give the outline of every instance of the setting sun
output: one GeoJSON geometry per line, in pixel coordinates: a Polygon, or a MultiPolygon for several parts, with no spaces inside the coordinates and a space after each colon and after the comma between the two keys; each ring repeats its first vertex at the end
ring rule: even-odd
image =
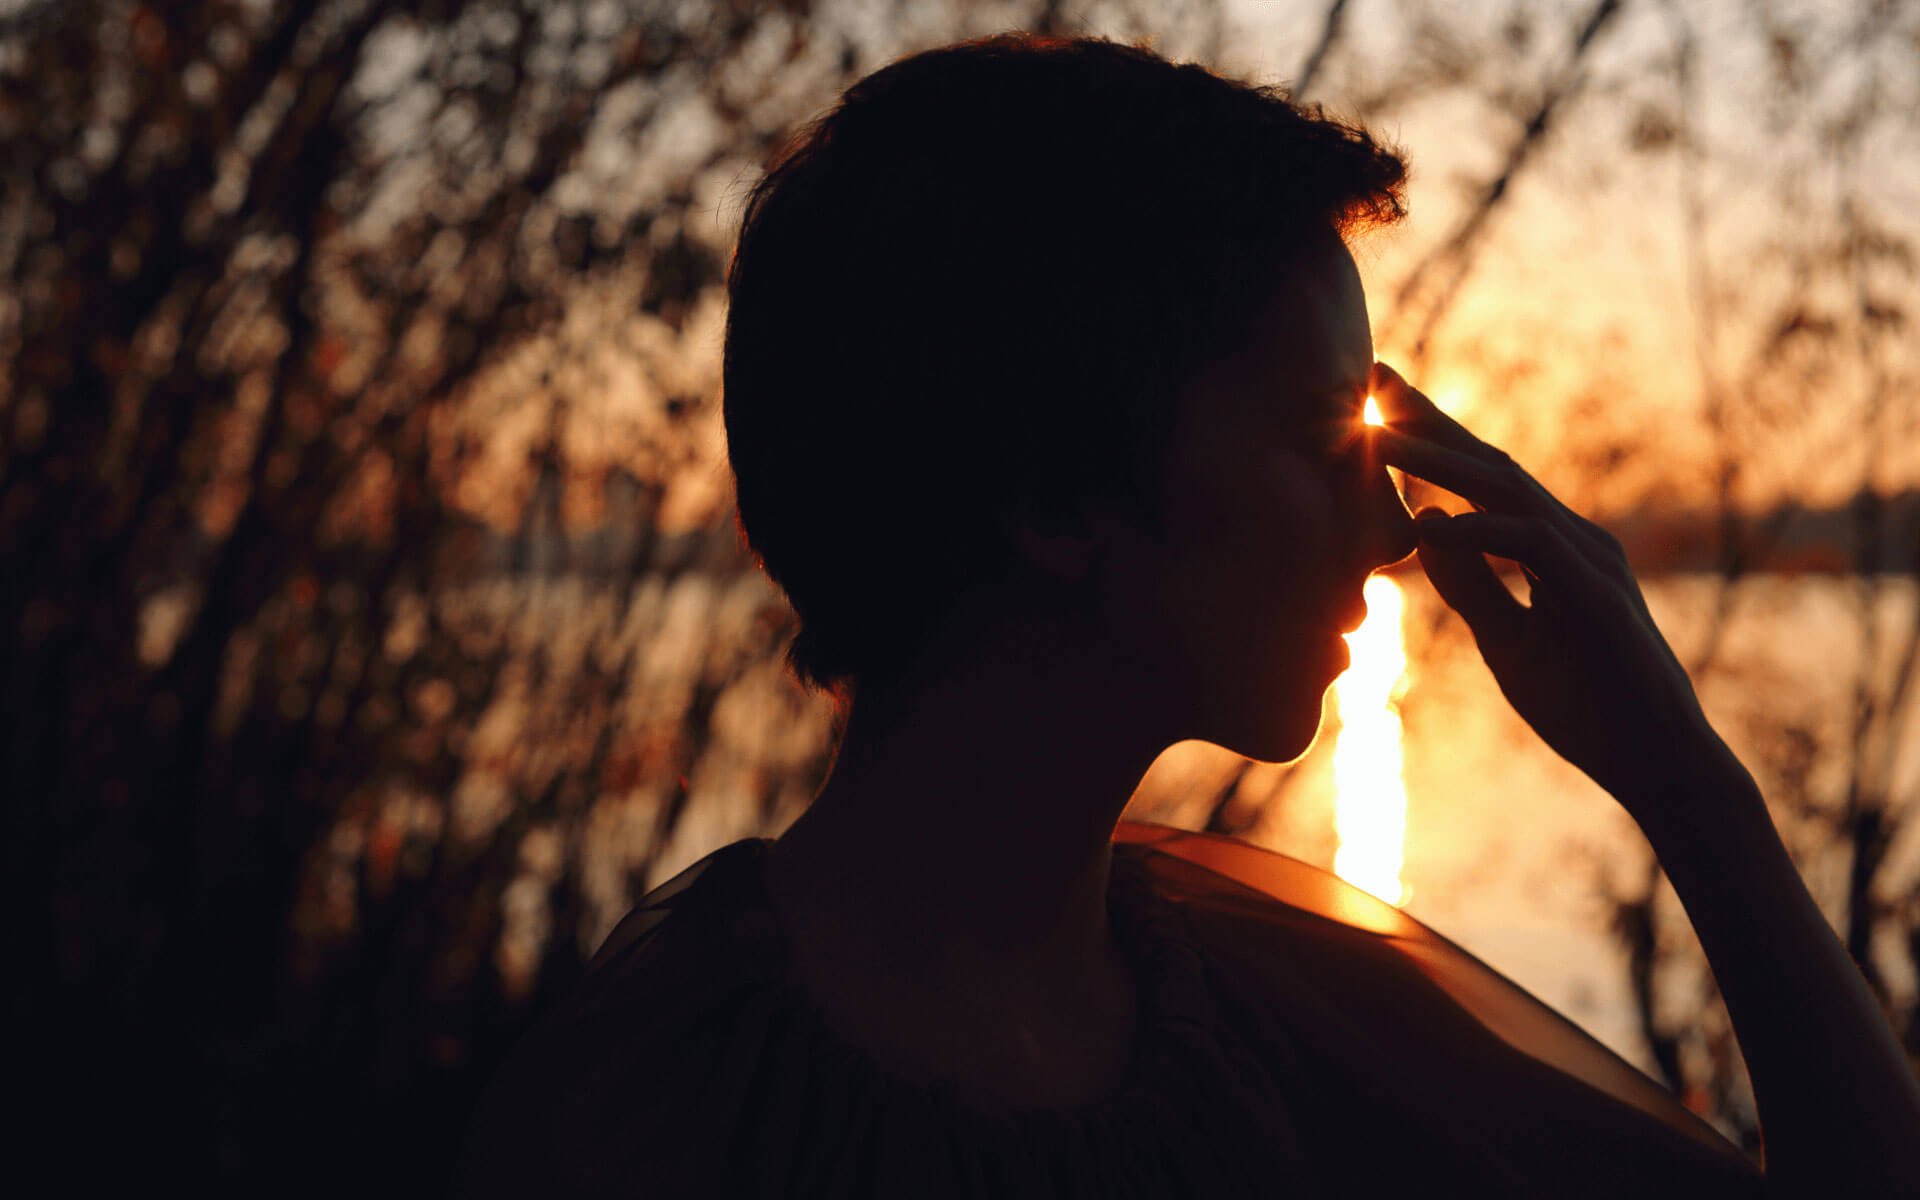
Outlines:
{"type": "Polygon", "coordinates": [[[1346,637],[1351,651],[1351,665],[1334,683],[1340,727],[1332,754],[1336,790],[1334,823],[1338,844],[1333,869],[1341,878],[1396,906],[1405,904],[1412,894],[1400,879],[1406,828],[1406,795],[1402,771],[1401,725],[1398,708],[1407,664],[1401,629],[1405,598],[1395,581],[1377,574],[1366,581],[1363,593],[1370,613],[1360,628],[1346,637]]]}
{"type": "Polygon", "coordinates": [[[1375,397],[1370,394],[1366,398],[1363,415],[1364,424],[1379,426],[1385,424],[1383,416],[1375,397]]]}

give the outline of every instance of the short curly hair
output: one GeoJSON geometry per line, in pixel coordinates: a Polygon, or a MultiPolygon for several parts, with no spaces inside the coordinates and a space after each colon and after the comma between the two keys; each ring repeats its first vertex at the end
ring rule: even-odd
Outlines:
{"type": "Polygon", "coordinates": [[[1289,262],[1311,245],[1404,216],[1405,160],[1362,129],[1295,102],[1280,88],[1228,80],[1196,64],[1174,64],[1142,46],[1011,33],[906,56],[864,78],[782,146],[749,196],[730,274],[724,357],[724,417],[742,537],[799,617],[786,659],[802,683],[836,692],[902,660],[956,595],[1014,565],[1006,518],[1039,518],[1078,499],[1107,501],[1152,522],[1151,485],[1181,386],[1199,366],[1233,347],[1289,262]]]}

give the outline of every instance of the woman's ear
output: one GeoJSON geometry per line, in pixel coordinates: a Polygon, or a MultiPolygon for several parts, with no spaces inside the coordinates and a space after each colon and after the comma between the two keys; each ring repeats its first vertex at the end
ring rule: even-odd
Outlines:
{"type": "Polygon", "coordinates": [[[1042,532],[1021,521],[1013,529],[1013,539],[1017,551],[1028,564],[1050,577],[1065,583],[1077,582],[1086,576],[1093,562],[1094,544],[1091,536],[1061,532],[1042,532]]]}
{"type": "Polygon", "coordinates": [[[1075,583],[1086,577],[1098,552],[1096,525],[1080,507],[1071,506],[1064,510],[1041,516],[1026,514],[1002,513],[1002,525],[1020,559],[1028,566],[1048,577],[1064,583],[1075,583]]]}

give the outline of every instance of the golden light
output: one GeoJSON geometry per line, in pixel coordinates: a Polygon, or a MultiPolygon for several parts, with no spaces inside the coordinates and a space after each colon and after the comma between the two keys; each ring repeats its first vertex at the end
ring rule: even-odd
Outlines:
{"type": "Polygon", "coordinates": [[[1406,831],[1406,796],[1402,767],[1401,727],[1398,706],[1404,687],[1406,660],[1402,631],[1404,596],[1395,581],[1376,574],[1364,583],[1364,596],[1370,613],[1360,628],[1346,637],[1352,662],[1334,683],[1340,726],[1332,753],[1336,790],[1334,823],[1338,844],[1333,870],[1343,879],[1393,905],[1404,905],[1412,893],[1400,879],[1406,831]]]}
{"type": "Polygon", "coordinates": [[[1443,387],[1429,393],[1429,397],[1437,408],[1451,417],[1461,418],[1470,407],[1470,396],[1463,388],[1443,387]]]}
{"type": "Polygon", "coordinates": [[[1363,414],[1363,420],[1366,425],[1380,426],[1385,424],[1383,416],[1377,401],[1373,395],[1369,394],[1366,399],[1363,414]]]}

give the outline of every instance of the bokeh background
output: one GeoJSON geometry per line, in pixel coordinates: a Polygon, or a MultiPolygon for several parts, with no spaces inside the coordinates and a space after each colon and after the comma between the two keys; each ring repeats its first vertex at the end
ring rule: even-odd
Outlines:
{"type": "MultiPolygon", "coordinates": [[[[1911,1051],[1919,1053],[1920,764],[1912,686],[1920,624],[1915,318],[1920,216],[1920,6],[1889,0],[1094,0],[1090,2],[519,0],[468,3],[0,1],[0,835],[9,1071],[31,1112],[16,1141],[75,1181],[196,1179],[224,1190],[434,1192],[484,1077],[641,892],[725,841],[777,832],[803,808],[829,761],[828,707],[782,675],[789,613],[737,544],[718,402],[723,275],[743,198],[772,147],[855,78],[909,51],[1010,28],[1109,35],[1295,91],[1394,138],[1412,156],[1411,219],[1358,247],[1381,355],[1625,541],[1655,611],[1721,730],[1760,780],[1798,864],[1911,1051]]],[[[1685,916],[1631,821],[1510,714],[1459,623],[1404,571],[1405,615],[1384,635],[1406,658],[1389,681],[1405,908],[1557,1006],[1752,1150],[1758,1133],[1741,1057],[1685,916]]],[[[1297,764],[1252,764],[1197,742],[1173,747],[1143,782],[1128,815],[1235,834],[1330,868],[1335,860],[1339,736],[1362,723],[1331,705],[1321,741],[1297,764]]]]}

